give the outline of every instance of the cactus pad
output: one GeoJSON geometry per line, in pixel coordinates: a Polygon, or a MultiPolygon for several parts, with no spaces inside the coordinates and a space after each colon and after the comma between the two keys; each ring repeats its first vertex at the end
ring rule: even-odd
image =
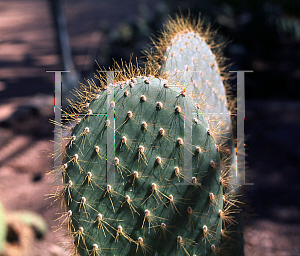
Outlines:
{"type": "Polygon", "coordinates": [[[65,185],[64,194],[67,210],[68,223],[75,240],[77,250],[83,255],[139,255],[198,255],[205,253],[209,255],[215,251],[219,244],[222,226],[223,190],[220,182],[221,174],[219,154],[208,124],[201,111],[190,97],[182,93],[181,89],[165,80],[152,77],[140,77],[115,84],[113,92],[103,89],[98,96],[87,105],[86,113],[74,128],[67,147],[64,168],[65,185]],[[110,128],[115,133],[115,151],[113,159],[114,170],[113,183],[107,183],[107,135],[110,128]],[[115,123],[108,123],[104,110],[107,105],[107,93],[114,93],[115,123]],[[185,139],[186,124],[191,124],[191,142],[185,139]],[[191,164],[189,173],[186,167],[190,163],[184,162],[186,154],[190,154],[191,164]]]}

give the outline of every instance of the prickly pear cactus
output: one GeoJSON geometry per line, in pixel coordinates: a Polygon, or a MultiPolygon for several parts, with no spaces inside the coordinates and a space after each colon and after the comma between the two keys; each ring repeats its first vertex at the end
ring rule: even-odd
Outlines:
{"type": "Polygon", "coordinates": [[[60,223],[66,225],[74,239],[73,249],[81,255],[194,255],[224,255],[226,248],[226,227],[233,223],[230,213],[230,206],[236,203],[235,197],[228,192],[231,185],[229,172],[231,168],[220,153],[220,147],[223,143],[221,127],[225,122],[217,117],[220,125],[213,125],[209,116],[211,112],[206,108],[214,105],[218,111],[227,111],[225,94],[216,61],[206,49],[201,53],[203,39],[187,28],[167,46],[160,70],[162,78],[155,76],[158,72],[155,66],[158,65],[157,57],[148,55],[150,68],[142,71],[131,64],[120,68],[121,73],[117,73],[114,86],[107,86],[107,80],[101,74],[95,76],[100,82],[100,88],[92,81],[78,93],[80,100],[71,104],[72,112],[68,117],[76,122],[76,126],[70,132],[65,150],[65,161],[63,165],[64,189],[58,196],[64,200],[66,210],[60,218],[60,223]],[[184,73],[184,80],[176,74],[183,68],[196,73],[184,73]],[[113,110],[114,116],[113,120],[109,119],[107,109],[113,110]],[[109,155],[110,142],[114,144],[113,156],[109,155]],[[197,53],[194,57],[187,57],[186,51],[197,53]],[[212,96],[214,102],[201,101],[212,96]],[[187,39],[182,38],[181,34],[187,35],[187,39]],[[207,58],[211,59],[207,65],[207,58]],[[192,84],[185,84],[185,80],[192,84]]]}
{"type": "Polygon", "coordinates": [[[207,29],[203,30],[203,23],[199,20],[197,22],[177,16],[176,19],[169,20],[165,27],[165,30],[159,38],[155,41],[151,54],[147,54],[149,61],[159,69],[159,75],[171,81],[176,84],[192,97],[195,102],[200,106],[203,114],[213,128],[214,132],[214,137],[219,145],[229,140],[228,135],[230,131],[230,113],[228,109],[229,104],[226,99],[225,86],[224,82],[228,78],[228,74],[225,73],[222,67],[224,59],[218,49],[222,48],[222,45],[218,45],[213,41],[214,33],[207,29]],[[215,54],[211,51],[214,50],[215,54]]]}

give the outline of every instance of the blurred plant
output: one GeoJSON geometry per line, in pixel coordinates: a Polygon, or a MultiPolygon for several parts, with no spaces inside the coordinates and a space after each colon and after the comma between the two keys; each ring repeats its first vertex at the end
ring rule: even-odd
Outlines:
{"type": "Polygon", "coordinates": [[[4,251],[4,249],[6,238],[7,228],[5,219],[5,215],[4,208],[1,202],[0,203],[0,253],[4,251]]]}
{"type": "Polygon", "coordinates": [[[10,212],[6,215],[2,204],[0,201],[0,255],[4,254],[9,256],[16,255],[31,255],[31,249],[30,251],[32,241],[31,240],[33,235],[38,238],[42,238],[46,233],[49,230],[45,221],[39,214],[29,211],[18,211],[10,212]],[[17,241],[17,245],[11,246],[10,244],[17,241]]]}

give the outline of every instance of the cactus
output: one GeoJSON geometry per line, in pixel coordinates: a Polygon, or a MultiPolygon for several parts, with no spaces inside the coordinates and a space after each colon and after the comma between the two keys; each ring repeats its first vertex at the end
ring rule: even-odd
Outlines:
{"type": "Polygon", "coordinates": [[[228,85],[222,83],[227,81],[228,75],[224,72],[226,68],[222,67],[226,58],[222,57],[220,49],[222,46],[213,41],[215,34],[208,29],[203,30],[203,23],[199,18],[198,22],[192,21],[188,18],[185,19],[177,15],[175,19],[169,20],[161,37],[155,42],[151,54],[147,54],[148,58],[152,65],[159,69],[159,75],[175,83],[188,94],[192,96],[193,100],[201,106],[201,110],[205,117],[213,127],[214,135],[218,145],[222,144],[229,139],[227,134],[230,130],[230,113],[228,109],[229,104],[226,100],[225,88],[228,85]],[[211,51],[215,49],[215,54],[211,51]]]}
{"type": "Polygon", "coordinates": [[[61,225],[65,225],[74,239],[73,250],[81,255],[199,255],[213,255],[226,253],[226,227],[233,223],[230,206],[236,204],[235,196],[230,193],[232,189],[230,157],[230,152],[222,149],[228,142],[229,116],[226,103],[226,97],[217,61],[197,30],[197,25],[181,18],[169,22],[167,30],[159,42],[155,44],[155,52],[147,55],[148,61],[145,70],[129,64],[115,67],[123,72],[115,74],[115,85],[107,87],[107,79],[100,73],[94,77],[100,81],[100,87],[92,80],[88,80],[88,85],[83,85],[77,93],[79,101],[72,103],[67,115],[67,121],[76,122],[74,129],[70,129],[66,141],[63,174],[64,188],[57,196],[65,204],[65,211],[59,219],[61,225]],[[114,156],[107,155],[109,138],[114,137],[114,156]],[[114,110],[114,123],[107,116],[107,107],[114,110]],[[111,96],[115,97],[113,101],[108,100],[111,96]],[[177,71],[188,71],[181,74],[177,71]],[[210,115],[214,106],[214,114],[210,115]]]}

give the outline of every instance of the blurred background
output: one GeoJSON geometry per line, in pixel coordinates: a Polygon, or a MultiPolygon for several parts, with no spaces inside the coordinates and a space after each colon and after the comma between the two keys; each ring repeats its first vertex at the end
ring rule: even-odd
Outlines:
{"type": "MultiPolygon", "coordinates": [[[[247,162],[246,181],[255,185],[243,187],[244,200],[245,224],[244,234],[246,255],[262,255],[267,256],[300,255],[300,201],[297,196],[300,192],[300,148],[298,144],[300,140],[300,0],[271,0],[267,1],[233,0],[191,1],[175,0],[171,1],[155,0],[148,1],[126,0],[99,1],[95,0],[54,0],[0,1],[0,191],[1,199],[9,225],[5,255],[23,255],[27,249],[31,252],[27,255],[68,255],[63,243],[68,241],[61,230],[56,231],[54,220],[59,217],[54,207],[49,207],[51,200],[45,200],[55,187],[45,184],[53,181],[44,174],[52,169],[53,161],[49,155],[53,149],[53,126],[48,119],[54,119],[53,107],[54,101],[54,75],[45,70],[73,70],[66,78],[66,89],[70,89],[86,78],[92,78],[96,68],[95,59],[100,66],[109,67],[112,63],[112,59],[129,61],[130,56],[141,58],[141,52],[151,43],[150,37],[155,36],[169,16],[180,12],[194,16],[201,14],[206,26],[210,23],[214,30],[218,30],[219,42],[228,42],[223,54],[228,58],[229,70],[254,70],[245,74],[246,108],[245,129],[247,162]],[[43,224],[37,225],[38,216],[25,224],[13,218],[20,210],[30,210],[43,218],[48,227],[48,232],[43,224]],[[58,26],[64,29],[64,20],[69,38],[60,41],[58,26]]],[[[231,82],[234,88],[236,82],[233,78],[231,82]]]]}

